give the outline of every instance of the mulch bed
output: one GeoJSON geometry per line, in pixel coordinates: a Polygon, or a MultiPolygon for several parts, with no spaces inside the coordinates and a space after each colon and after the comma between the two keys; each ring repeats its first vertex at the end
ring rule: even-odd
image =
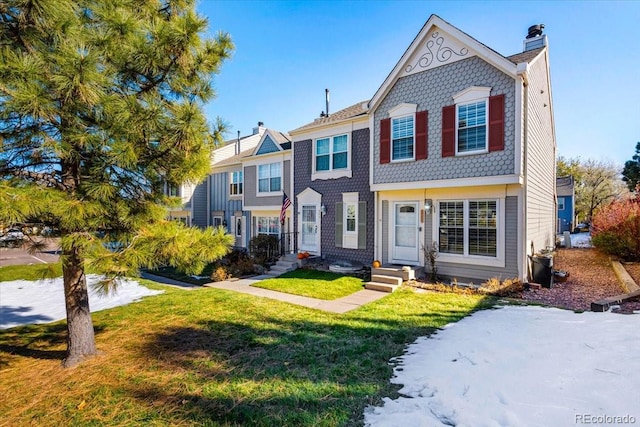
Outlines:
{"type": "Polygon", "coordinates": [[[576,310],[590,310],[591,302],[621,294],[622,290],[613,271],[608,257],[594,249],[571,248],[573,249],[557,249],[553,269],[567,271],[570,275],[565,283],[555,283],[551,289],[543,288],[535,290],[524,291],[515,296],[530,302],[534,302],[576,310]]]}
{"type": "MultiPolygon", "coordinates": [[[[523,291],[516,296],[526,301],[542,303],[553,306],[577,310],[589,310],[592,302],[624,293],[611,266],[609,257],[592,248],[588,249],[572,248],[574,249],[557,249],[553,269],[567,271],[571,274],[565,283],[555,283],[552,289],[543,288],[536,290],[523,291]]],[[[620,313],[631,313],[636,310],[640,310],[640,300],[624,302],[620,307],[612,311],[620,313]]],[[[640,264],[623,264],[636,283],[640,283],[640,264]]]]}

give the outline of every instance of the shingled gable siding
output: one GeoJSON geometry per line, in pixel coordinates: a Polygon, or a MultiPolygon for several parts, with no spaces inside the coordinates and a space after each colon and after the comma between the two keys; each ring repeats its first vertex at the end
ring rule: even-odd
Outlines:
{"type": "MultiPolygon", "coordinates": [[[[368,266],[373,261],[374,245],[374,195],[369,189],[369,128],[352,131],[352,151],[351,162],[352,178],[344,178],[311,181],[313,140],[294,141],[294,155],[295,173],[293,198],[290,196],[295,205],[295,212],[299,212],[301,208],[297,203],[295,196],[309,187],[313,189],[322,195],[322,203],[326,206],[327,212],[321,219],[321,254],[330,260],[343,259],[358,261],[368,266]],[[336,224],[335,209],[336,203],[341,203],[343,192],[359,192],[359,201],[366,201],[366,249],[349,249],[336,247],[336,239],[335,230],[336,224]]],[[[298,230],[298,216],[294,215],[295,230],[298,230]]]]}
{"type": "MultiPolygon", "coordinates": [[[[418,103],[417,111],[428,111],[428,158],[423,161],[381,164],[374,161],[373,170],[373,184],[491,176],[513,174],[515,170],[515,80],[476,56],[399,79],[374,113],[374,123],[379,123],[381,119],[388,117],[388,110],[404,102],[418,103]],[[471,156],[442,157],[442,108],[453,103],[453,95],[472,86],[486,86],[492,88],[491,95],[505,94],[505,105],[504,150],[471,156]]],[[[380,159],[380,126],[375,126],[374,132],[373,159],[380,159]]]]}

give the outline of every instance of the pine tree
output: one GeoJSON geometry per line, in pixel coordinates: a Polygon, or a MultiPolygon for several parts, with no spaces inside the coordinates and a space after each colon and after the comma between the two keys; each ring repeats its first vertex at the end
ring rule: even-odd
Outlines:
{"type": "Polygon", "coordinates": [[[222,138],[223,122],[209,126],[202,111],[203,104],[213,98],[212,79],[234,47],[227,33],[206,39],[207,20],[195,13],[194,0],[12,0],[0,2],[0,223],[21,222],[28,218],[45,218],[60,229],[68,337],[65,367],[97,353],[84,271],[88,266],[106,275],[101,288],[108,293],[122,276],[136,274],[140,266],[152,268],[167,263],[193,273],[203,269],[207,262],[226,254],[232,239],[220,229],[197,230],[164,220],[167,206],[173,201],[164,195],[163,186],[200,181],[209,170],[211,150],[222,138]],[[119,242],[116,251],[107,249],[106,242],[119,242]]]}
{"type": "Polygon", "coordinates": [[[640,142],[637,142],[635,152],[631,160],[626,161],[624,168],[622,172],[623,177],[622,179],[627,185],[630,191],[634,192],[638,195],[640,195],[640,142]]]}

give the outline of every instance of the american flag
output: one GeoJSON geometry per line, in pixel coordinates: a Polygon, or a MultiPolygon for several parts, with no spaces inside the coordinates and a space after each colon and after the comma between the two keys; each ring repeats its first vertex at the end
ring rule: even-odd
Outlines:
{"type": "Polygon", "coordinates": [[[286,211],[291,204],[291,202],[286,193],[283,193],[283,197],[282,206],[280,214],[280,221],[281,225],[284,225],[285,220],[286,216],[286,211]]]}

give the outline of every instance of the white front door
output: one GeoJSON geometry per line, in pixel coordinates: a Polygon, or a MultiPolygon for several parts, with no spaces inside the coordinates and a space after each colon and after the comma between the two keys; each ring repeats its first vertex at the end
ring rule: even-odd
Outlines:
{"type": "Polygon", "coordinates": [[[302,205],[301,210],[301,245],[300,249],[303,251],[314,252],[314,253],[318,251],[318,239],[319,235],[318,230],[318,223],[317,219],[318,215],[318,205],[302,205]]]}
{"type": "Polygon", "coordinates": [[[419,260],[418,249],[419,251],[419,227],[418,222],[419,206],[418,202],[394,202],[394,207],[392,224],[392,257],[391,261],[394,263],[407,264],[417,264],[419,260]]]}

